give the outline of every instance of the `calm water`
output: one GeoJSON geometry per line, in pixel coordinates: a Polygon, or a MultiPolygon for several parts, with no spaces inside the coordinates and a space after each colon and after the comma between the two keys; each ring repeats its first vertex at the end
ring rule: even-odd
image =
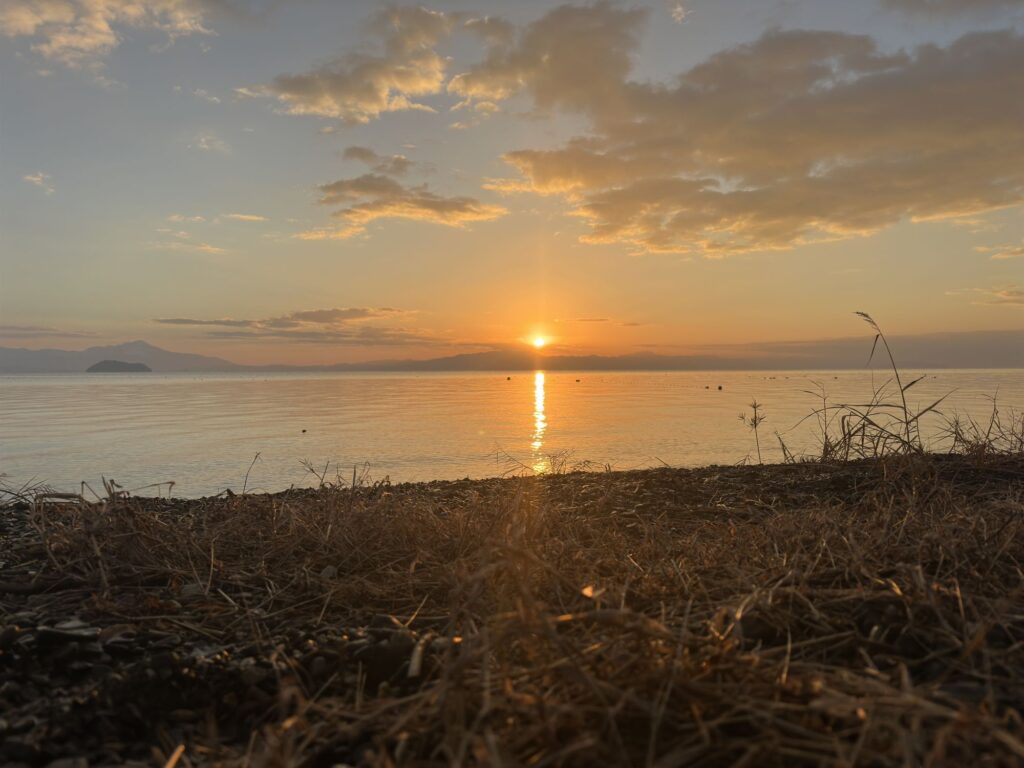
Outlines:
{"type": "MultiPolygon", "coordinates": [[[[766,462],[782,460],[774,432],[782,432],[792,450],[813,451],[813,423],[793,426],[820,401],[802,391],[824,383],[833,401],[863,401],[872,391],[870,372],[758,373],[546,373],[480,374],[70,375],[0,377],[0,469],[9,485],[41,480],[61,490],[78,490],[82,480],[101,490],[100,477],[114,478],[128,489],[174,480],[174,495],[195,496],[240,488],[255,453],[261,454],[249,477],[249,489],[277,490],[314,481],[300,463],[305,458],[322,469],[329,461],[328,478],[351,477],[353,466],[367,467],[371,478],[398,481],[489,476],[512,471],[546,471],[568,454],[567,465],[586,460],[620,469],[666,464],[681,466],[740,462],[754,451],[753,436],[737,418],[754,397],[764,406],[762,445],[766,462]]],[[[994,392],[1002,407],[1024,407],[1024,371],[939,371],[910,390],[912,404],[924,405],[955,389],[944,408],[980,416],[988,414],[994,392]]]]}

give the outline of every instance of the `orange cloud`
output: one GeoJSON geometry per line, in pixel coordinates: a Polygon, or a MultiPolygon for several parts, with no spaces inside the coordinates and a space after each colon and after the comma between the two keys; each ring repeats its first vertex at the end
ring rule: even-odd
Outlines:
{"type": "Polygon", "coordinates": [[[562,196],[589,226],[584,242],[628,244],[638,251],[699,252],[714,256],[865,235],[901,221],[937,220],[981,213],[1024,202],[1024,101],[1009,96],[1024,92],[1024,37],[1010,30],[966,34],[945,47],[926,45],[912,51],[883,52],[870,37],[827,31],[771,31],[752,43],[721,51],[666,84],[630,79],[643,13],[600,2],[590,6],[558,8],[519,31],[517,37],[493,42],[481,63],[452,78],[447,88],[468,100],[498,101],[523,91],[541,114],[555,109],[579,115],[589,122],[589,131],[554,149],[518,149],[504,155],[517,176],[487,181],[486,188],[501,192],[562,196]]]}
{"type": "Polygon", "coordinates": [[[343,159],[351,159],[364,163],[377,173],[392,176],[403,176],[409,172],[415,164],[404,155],[398,154],[387,156],[381,155],[372,149],[364,146],[348,146],[342,154],[343,159]]]}
{"type": "Polygon", "coordinates": [[[371,32],[381,39],[382,51],[378,54],[354,53],[345,55],[317,69],[299,75],[281,75],[268,84],[239,90],[245,95],[271,96],[281,102],[288,114],[335,118],[347,123],[366,123],[384,113],[416,109],[433,111],[415,98],[441,92],[446,75],[447,61],[433,49],[449,33],[453,20],[443,13],[417,8],[393,8],[378,14],[372,22],[371,32]]]}
{"type": "MultiPolygon", "coordinates": [[[[148,244],[151,249],[156,250],[198,253],[209,255],[218,255],[226,253],[226,249],[203,242],[189,242],[181,240],[174,240],[172,241],[159,241],[148,244]]],[[[185,238],[189,237],[188,233],[172,233],[177,235],[176,236],[185,238]]]]}
{"type": "Polygon", "coordinates": [[[980,294],[985,297],[984,300],[973,303],[994,306],[1024,307],[1024,291],[1016,286],[1011,286],[1003,288],[977,288],[948,291],[948,295],[968,294],[973,295],[980,294]]]}
{"type": "Polygon", "coordinates": [[[987,246],[978,247],[974,250],[978,252],[991,254],[990,258],[994,260],[1006,260],[1018,258],[1024,258],[1024,244],[1020,245],[1008,245],[991,247],[987,246]]]}
{"type": "Polygon", "coordinates": [[[306,231],[296,236],[302,239],[345,239],[364,232],[370,222],[380,219],[404,219],[429,222],[452,227],[461,227],[472,222],[494,220],[508,212],[501,206],[485,203],[468,196],[445,197],[430,191],[426,185],[407,187],[392,178],[377,174],[365,174],[358,177],[342,180],[321,186],[321,204],[329,206],[343,206],[334,212],[333,216],[342,222],[339,228],[306,231]]]}
{"type": "Polygon", "coordinates": [[[8,37],[29,37],[35,39],[31,49],[46,58],[73,68],[96,64],[121,43],[123,28],[154,30],[164,33],[170,39],[193,34],[213,34],[204,24],[210,8],[201,0],[83,0],[6,0],[0,7],[0,33],[8,37]]]}

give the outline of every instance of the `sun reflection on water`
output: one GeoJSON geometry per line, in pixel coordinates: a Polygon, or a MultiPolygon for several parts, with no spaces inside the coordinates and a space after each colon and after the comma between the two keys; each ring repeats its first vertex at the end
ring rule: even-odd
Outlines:
{"type": "Polygon", "coordinates": [[[542,453],[545,432],[548,425],[545,410],[545,376],[544,372],[537,371],[534,378],[534,428],[531,445],[533,456],[532,470],[537,473],[542,473],[550,470],[550,458],[542,453]]]}

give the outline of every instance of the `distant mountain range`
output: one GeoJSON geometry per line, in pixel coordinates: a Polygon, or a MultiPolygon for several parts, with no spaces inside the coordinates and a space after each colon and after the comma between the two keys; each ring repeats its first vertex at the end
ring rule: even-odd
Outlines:
{"type": "MultiPolygon", "coordinates": [[[[213,372],[305,371],[402,372],[565,370],[614,371],[629,370],[746,370],[853,369],[865,367],[871,344],[871,336],[817,341],[766,343],[697,348],[692,354],[666,355],[648,352],[617,356],[542,355],[531,350],[510,349],[479,352],[422,360],[388,360],[320,366],[294,366],[282,365],[244,366],[216,357],[168,351],[142,341],[77,350],[0,348],[0,374],[21,373],[81,373],[101,361],[112,360],[142,364],[159,373],[178,372],[204,373],[213,372]]],[[[895,337],[889,339],[900,367],[917,369],[958,368],[1024,368],[1024,331],[991,331],[895,337]]]]}
{"type": "Polygon", "coordinates": [[[245,368],[219,358],[200,355],[172,352],[152,345],[144,341],[133,341],[117,345],[94,347],[79,351],[48,349],[0,348],[0,373],[82,373],[92,366],[105,360],[112,360],[144,364],[155,372],[226,372],[245,368]]]}

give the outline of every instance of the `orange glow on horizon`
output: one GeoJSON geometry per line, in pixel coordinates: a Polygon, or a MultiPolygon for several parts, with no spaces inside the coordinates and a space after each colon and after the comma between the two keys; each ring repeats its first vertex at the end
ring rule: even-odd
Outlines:
{"type": "Polygon", "coordinates": [[[537,336],[532,341],[532,345],[538,350],[543,348],[547,344],[547,340],[543,337],[537,336]]]}

